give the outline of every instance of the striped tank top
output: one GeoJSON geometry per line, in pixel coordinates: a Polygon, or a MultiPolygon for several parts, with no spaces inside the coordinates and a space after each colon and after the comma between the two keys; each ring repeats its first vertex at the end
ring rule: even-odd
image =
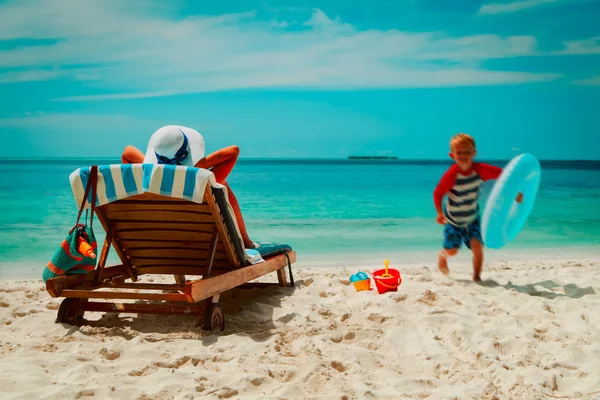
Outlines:
{"type": "Polygon", "coordinates": [[[457,174],[455,182],[449,192],[446,200],[444,213],[451,224],[458,226],[465,226],[475,220],[479,214],[479,207],[478,203],[480,190],[484,180],[473,170],[469,175],[465,176],[457,174]]]}
{"type": "Polygon", "coordinates": [[[502,172],[501,168],[491,165],[482,163],[474,162],[471,170],[467,172],[463,172],[455,165],[449,168],[440,180],[434,191],[434,202],[437,210],[444,213],[448,222],[456,226],[466,226],[476,219],[479,215],[479,207],[478,203],[480,191],[483,182],[490,180],[497,179],[502,172]],[[446,203],[442,204],[442,199],[447,195],[446,203]]]}

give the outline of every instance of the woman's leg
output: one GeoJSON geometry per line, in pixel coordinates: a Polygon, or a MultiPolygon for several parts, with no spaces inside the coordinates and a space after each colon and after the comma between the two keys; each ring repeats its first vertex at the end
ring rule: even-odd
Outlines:
{"type": "Polygon", "coordinates": [[[235,195],[226,180],[233,168],[239,155],[239,148],[236,146],[230,146],[214,152],[194,165],[199,168],[210,168],[218,182],[226,186],[228,193],[228,199],[234,211],[236,219],[244,244],[245,248],[254,248],[254,244],[247,232],[239,204],[235,195]]]}
{"type": "Polygon", "coordinates": [[[254,242],[249,238],[243,218],[240,207],[234,194],[227,182],[226,181],[222,183],[227,188],[228,194],[228,199],[234,211],[235,217],[241,233],[245,248],[251,249],[254,248],[254,242]]]}
{"type": "Polygon", "coordinates": [[[127,146],[124,150],[122,154],[122,164],[134,164],[143,163],[145,156],[140,150],[133,146],[127,146]]]}

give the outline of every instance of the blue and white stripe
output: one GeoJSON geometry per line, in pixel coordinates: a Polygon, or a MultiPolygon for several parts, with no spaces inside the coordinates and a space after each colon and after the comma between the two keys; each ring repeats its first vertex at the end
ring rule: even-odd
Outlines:
{"type": "MultiPolygon", "coordinates": [[[[100,206],[118,200],[144,193],[153,193],[170,197],[183,199],[198,203],[202,203],[207,183],[214,187],[223,187],[216,182],[213,174],[209,170],[177,165],[151,164],[114,164],[98,166],[98,174],[96,206],[100,206]]],[[[73,194],[78,207],[81,205],[90,173],[90,167],[76,169],[70,176],[70,181],[73,194]]],[[[89,208],[92,198],[91,189],[84,208],[89,208]]]]}
{"type": "Polygon", "coordinates": [[[484,180],[474,171],[466,177],[458,173],[454,186],[451,189],[448,194],[445,211],[445,215],[450,223],[457,226],[465,226],[475,220],[479,214],[478,200],[480,189],[484,180]]]}

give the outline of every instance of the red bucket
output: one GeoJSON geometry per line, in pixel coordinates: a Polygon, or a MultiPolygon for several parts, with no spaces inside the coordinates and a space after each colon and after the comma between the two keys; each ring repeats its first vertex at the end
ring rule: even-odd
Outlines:
{"type": "Polygon", "coordinates": [[[373,273],[373,278],[375,282],[378,293],[381,294],[390,291],[397,291],[398,287],[402,283],[402,279],[399,271],[395,269],[388,268],[387,273],[385,269],[378,270],[373,273]]]}

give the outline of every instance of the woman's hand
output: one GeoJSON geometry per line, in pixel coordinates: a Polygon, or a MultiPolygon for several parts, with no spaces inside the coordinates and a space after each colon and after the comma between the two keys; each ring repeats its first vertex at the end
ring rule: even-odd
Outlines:
{"type": "Polygon", "coordinates": [[[218,183],[223,183],[233,168],[239,155],[239,147],[234,145],[220,149],[198,161],[195,165],[196,168],[211,169],[216,179],[218,183]]]}

